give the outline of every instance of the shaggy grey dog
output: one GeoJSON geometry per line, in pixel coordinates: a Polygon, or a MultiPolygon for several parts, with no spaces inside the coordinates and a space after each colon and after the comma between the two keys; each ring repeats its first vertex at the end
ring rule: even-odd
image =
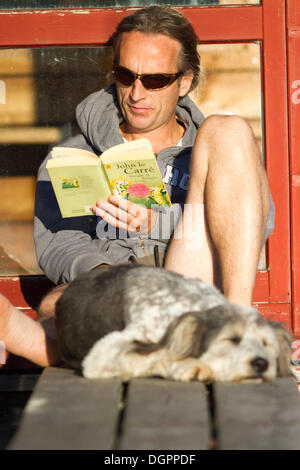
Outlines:
{"type": "Polygon", "coordinates": [[[255,309],[231,304],[225,298],[217,289],[199,280],[188,278],[164,269],[138,265],[130,266],[125,265],[95,270],[79,277],[70,284],[56,304],[56,320],[57,340],[62,359],[69,366],[81,369],[85,377],[92,378],[118,377],[125,379],[142,376],[159,376],[174,380],[233,381],[269,381],[278,376],[291,375],[290,364],[290,338],[287,332],[280,324],[267,321],[255,309]]]}

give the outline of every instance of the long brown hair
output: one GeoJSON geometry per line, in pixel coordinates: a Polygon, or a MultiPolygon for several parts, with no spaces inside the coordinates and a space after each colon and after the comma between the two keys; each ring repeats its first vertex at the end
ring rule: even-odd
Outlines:
{"type": "Polygon", "coordinates": [[[122,33],[126,32],[137,31],[148,34],[162,34],[170,37],[176,40],[181,44],[180,66],[180,71],[185,72],[189,69],[193,71],[194,76],[190,91],[196,87],[199,81],[200,71],[200,57],[197,50],[197,45],[199,44],[199,40],[189,20],[183,16],[180,12],[166,5],[155,5],[138,10],[121,20],[109,41],[113,48],[115,56],[115,60],[119,61],[119,50],[122,33]]]}

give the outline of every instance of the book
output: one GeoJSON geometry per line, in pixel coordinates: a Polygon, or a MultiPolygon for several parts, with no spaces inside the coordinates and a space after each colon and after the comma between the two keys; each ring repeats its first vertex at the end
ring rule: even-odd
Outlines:
{"type": "Polygon", "coordinates": [[[63,218],[94,214],[91,209],[99,199],[106,200],[112,194],[118,195],[137,204],[150,208],[152,206],[171,206],[171,202],[163,182],[151,144],[148,139],[144,138],[114,146],[102,153],[100,157],[86,150],[68,147],[53,147],[51,156],[46,165],[61,213],[63,218]]]}

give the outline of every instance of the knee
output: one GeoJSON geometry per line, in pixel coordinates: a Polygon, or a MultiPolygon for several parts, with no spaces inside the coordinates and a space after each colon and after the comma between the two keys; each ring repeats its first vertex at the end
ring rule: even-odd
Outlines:
{"type": "Polygon", "coordinates": [[[206,147],[208,151],[208,155],[212,158],[221,158],[224,163],[229,163],[231,159],[245,161],[247,159],[261,160],[260,153],[252,129],[244,119],[235,115],[211,115],[204,121],[199,129],[196,141],[196,146],[198,141],[206,142],[206,147]]]}
{"type": "Polygon", "coordinates": [[[214,114],[209,116],[204,120],[199,129],[199,133],[206,135],[206,133],[210,137],[214,136],[215,140],[219,138],[223,139],[229,136],[238,138],[241,134],[245,138],[253,139],[253,133],[251,128],[247,121],[241,117],[237,115],[228,115],[214,114]]]}

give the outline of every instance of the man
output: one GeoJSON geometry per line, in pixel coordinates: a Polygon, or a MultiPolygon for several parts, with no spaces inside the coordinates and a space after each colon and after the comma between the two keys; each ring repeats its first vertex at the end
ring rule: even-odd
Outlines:
{"type": "MultiPolygon", "coordinates": [[[[251,303],[252,294],[260,251],[266,238],[272,229],[272,214],[267,179],[251,129],[241,118],[234,116],[211,116],[205,120],[199,110],[186,95],[197,84],[199,73],[198,40],[189,22],[179,13],[169,7],[155,6],[136,11],[121,22],[112,38],[115,55],[114,72],[115,84],[86,98],[77,108],[77,119],[83,133],[63,145],[90,149],[99,155],[107,148],[124,141],[147,137],[151,143],[173,205],[172,210],[149,210],[112,195],[107,201],[95,201],[94,211],[97,216],[62,219],[55,198],[44,163],[39,172],[36,203],[35,236],[38,260],[46,275],[57,284],[67,283],[83,272],[93,269],[101,269],[107,265],[123,263],[135,259],[139,262],[148,262],[156,245],[164,259],[165,268],[218,285],[230,301],[247,305],[251,303]],[[105,223],[128,232],[128,238],[105,238],[103,227],[105,223]],[[167,234],[160,235],[166,219],[170,221],[170,211],[176,219],[167,234]]],[[[41,365],[47,365],[57,361],[55,342],[47,338],[41,325],[20,314],[4,298],[0,299],[0,337],[11,352],[22,355],[41,365]]],[[[41,319],[53,316],[55,301],[65,287],[63,285],[46,298],[41,306],[41,319]]]]}

